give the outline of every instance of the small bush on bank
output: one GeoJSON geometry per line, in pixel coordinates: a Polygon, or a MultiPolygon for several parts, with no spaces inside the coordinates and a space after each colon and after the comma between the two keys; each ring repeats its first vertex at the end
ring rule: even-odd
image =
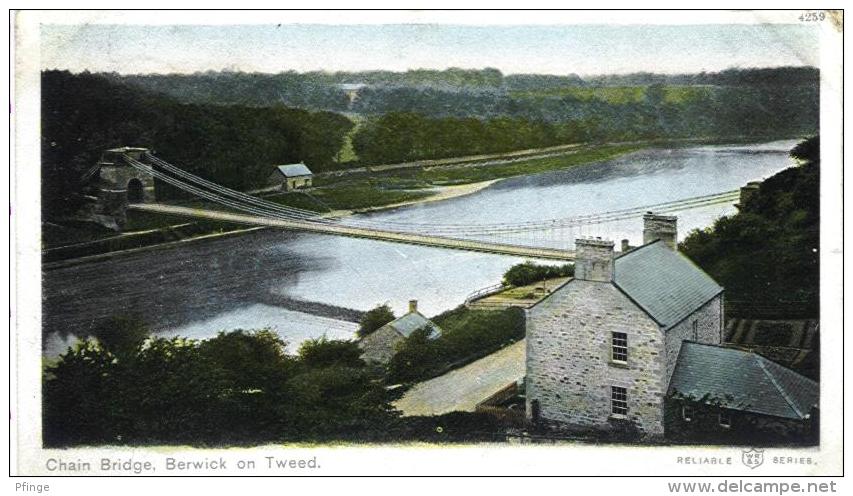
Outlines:
{"type": "Polygon", "coordinates": [[[504,274],[503,279],[504,284],[515,286],[523,286],[531,284],[547,279],[562,277],[572,277],[574,274],[574,264],[566,264],[558,266],[550,265],[540,265],[533,262],[525,262],[512,267],[504,274]]]}

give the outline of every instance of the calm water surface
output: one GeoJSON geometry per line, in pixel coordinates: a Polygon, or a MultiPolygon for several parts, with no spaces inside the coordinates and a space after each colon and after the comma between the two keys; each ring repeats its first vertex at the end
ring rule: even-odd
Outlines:
{"type": "MultiPolygon", "coordinates": [[[[222,330],[272,327],[288,342],[293,352],[302,340],[313,337],[350,338],[357,326],[340,318],[331,310],[300,302],[311,302],[364,311],[387,301],[399,315],[409,299],[418,299],[421,310],[430,316],[459,305],[472,290],[498,283],[503,272],[521,259],[510,257],[320,235],[270,230],[179,247],[119,257],[112,260],[51,270],[44,273],[43,353],[55,356],[79,335],[84,335],[99,322],[115,314],[140,315],[157,334],[207,338],[222,330]]],[[[356,217],[370,221],[433,225],[459,224],[478,225],[545,220],[647,205],[735,189],[752,180],[763,179],[793,164],[787,154],[796,141],[781,141],[763,144],[644,150],[605,162],[572,170],[504,180],[472,195],[356,217]]],[[[577,230],[482,239],[569,248],[574,235],[595,235],[639,244],[642,237],[642,220],[636,219],[577,230]]],[[[678,213],[680,239],[691,229],[709,226],[717,217],[734,212],[732,205],[718,205],[678,213]]]]}

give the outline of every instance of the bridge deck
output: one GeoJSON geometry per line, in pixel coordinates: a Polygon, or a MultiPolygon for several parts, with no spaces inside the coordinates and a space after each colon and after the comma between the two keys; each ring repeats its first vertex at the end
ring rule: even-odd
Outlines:
{"type": "Polygon", "coordinates": [[[306,221],[275,219],[228,212],[158,204],[130,204],[128,209],[159,213],[252,225],[273,227],[324,234],[362,238],[401,243],[497,254],[529,258],[569,261],[574,260],[574,252],[569,250],[530,247],[473,240],[382,230],[306,221]]]}

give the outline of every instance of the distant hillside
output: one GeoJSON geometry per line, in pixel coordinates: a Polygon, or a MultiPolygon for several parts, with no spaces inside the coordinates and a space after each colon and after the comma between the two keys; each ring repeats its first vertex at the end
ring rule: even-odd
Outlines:
{"type": "MultiPolygon", "coordinates": [[[[613,86],[631,87],[657,85],[677,86],[758,87],[807,87],[818,91],[819,71],[811,66],[755,69],[732,69],[716,73],[706,73],[667,75],[647,73],[596,76],[524,74],[505,75],[496,69],[471,70],[452,68],[443,71],[433,70],[341,72],[313,72],[299,73],[291,71],[276,74],[231,72],[209,72],[186,75],[171,74],[129,75],[106,74],[113,80],[136,85],[149,90],[167,93],[183,101],[225,104],[265,105],[283,103],[291,106],[340,111],[349,110],[351,105],[342,87],[346,85],[362,87],[360,92],[377,93],[391,93],[402,90],[435,92],[447,94],[462,93],[466,96],[486,95],[483,104],[495,105],[498,100],[505,99],[514,92],[546,92],[567,88],[613,86]]],[[[359,103],[352,110],[365,113],[412,110],[374,103],[359,103]]],[[[506,115],[513,109],[495,108],[490,112],[506,115]]],[[[467,116],[475,116],[482,110],[475,106],[467,116]]]]}

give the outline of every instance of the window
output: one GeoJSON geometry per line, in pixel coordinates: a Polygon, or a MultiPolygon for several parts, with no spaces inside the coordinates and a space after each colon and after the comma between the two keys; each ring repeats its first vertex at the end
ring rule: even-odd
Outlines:
{"type": "Polygon", "coordinates": [[[628,354],[627,339],[627,333],[613,332],[611,338],[611,359],[615,362],[626,363],[628,354]]]}
{"type": "Polygon", "coordinates": [[[698,341],[698,320],[694,320],[692,323],[692,340],[694,341],[698,341]]]}
{"type": "Polygon", "coordinates": [[[682,417],[685,422],[690,422],[693,420],[694,416],[694,410],[692,406],[688,406],[686,405],[682,407],[682,417]]]}
{"type": "Polygon", "coordinates": [[[623,387],[611,386],[611,398],[612,414],[622,416],[627,415],[628,410],[627,399],[627,389],[623,387]]]}
{"type": "Polygon", "coordinates": [[[719,419],[719,425],[724,428],[730,428],[732,424],[731,413],[729,410],[720,410],[719,419]]]}

